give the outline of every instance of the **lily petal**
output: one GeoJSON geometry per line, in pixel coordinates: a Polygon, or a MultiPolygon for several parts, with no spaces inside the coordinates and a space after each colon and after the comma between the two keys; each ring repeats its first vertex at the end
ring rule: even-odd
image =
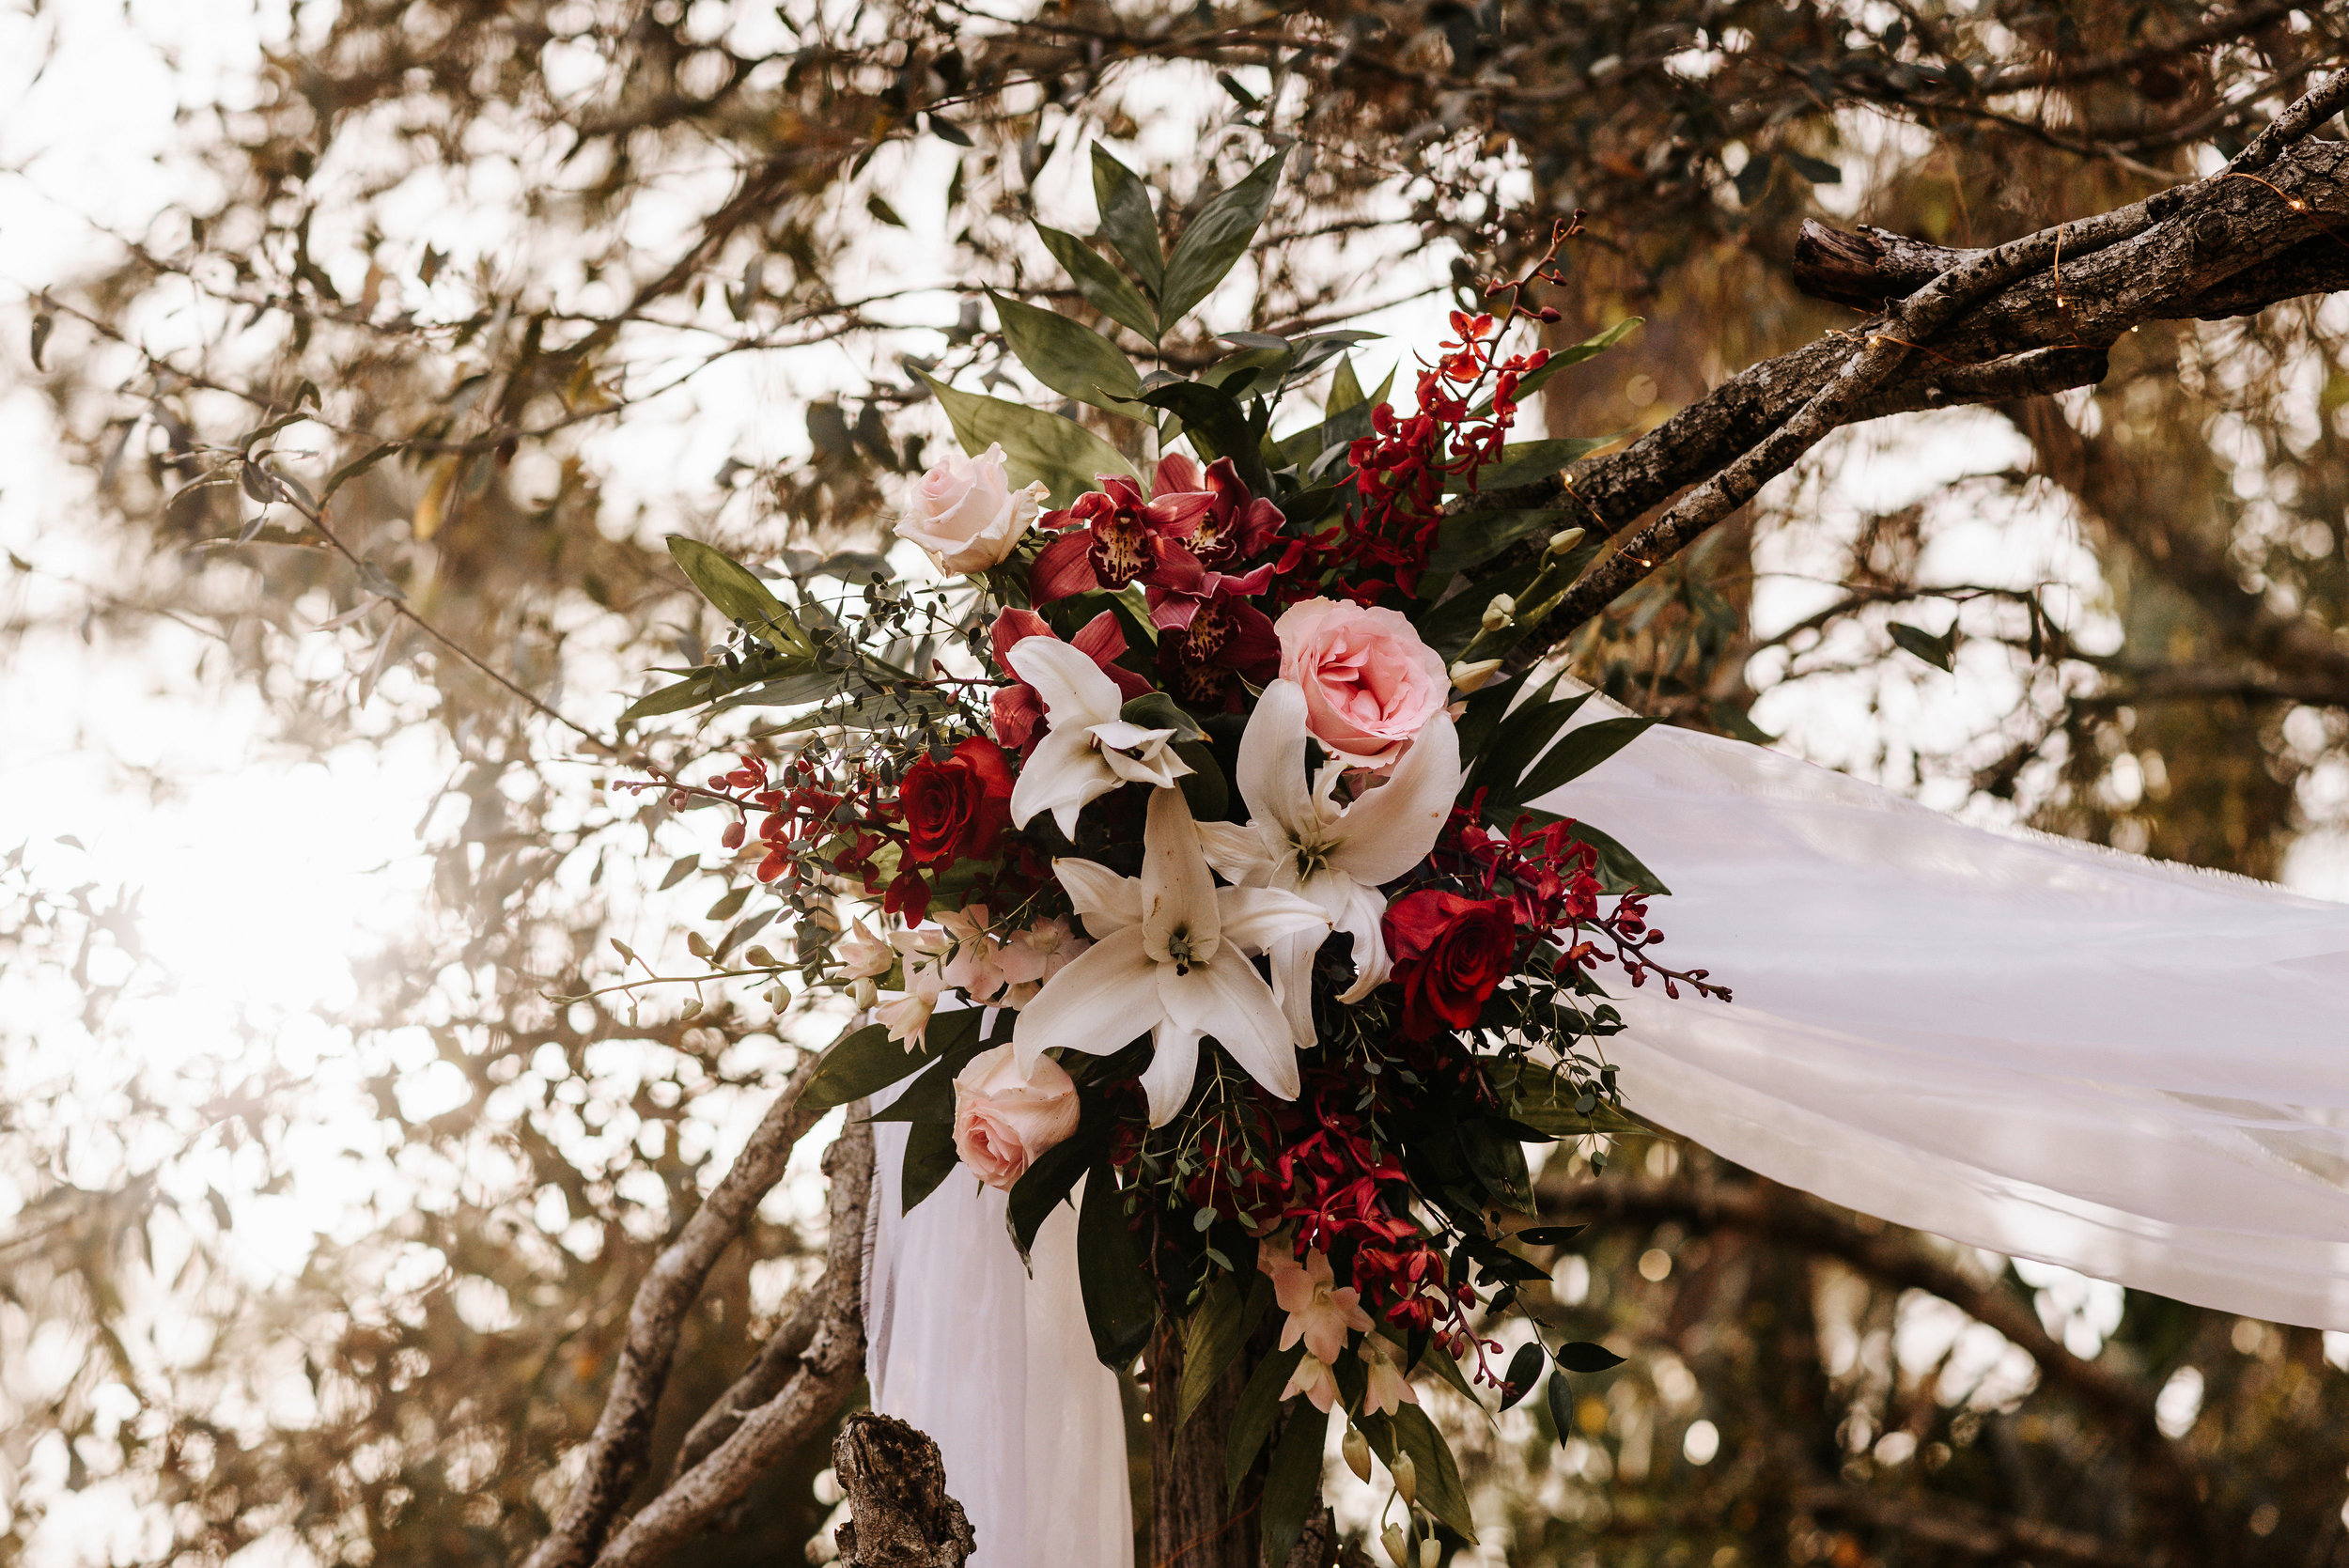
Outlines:
{"type": "Polygon", "coordinates": [[[1447,820],[1462,781],[1456,729],[1448,714],[1439,711],[1429,720],[1385,784],[1367,792],[1348,806],[1330,864],[1363,884],[1377,886],[1400,877],[1431,851],[1447,820]]]}
{"type": "Polygon", "coordinates": [[[1391,971],[1391,957],[1383,939],[1384,897],[1374,888],[1351,883],[1346,908],[1333,921],[1334,929],[1350,935],[1357,979],[1338,1000],[1346,1004],[1360,1001],[1386,981],[1391,971]]]}
{"type": "Polygon", "coordinates": [[[1273,992],[1287,1022],[1294,1044],[1301,1048],[1316,1044],[1317,1032],[1312,1012],[1311,990],[1313,966],[1323,938],[1310,932],[1291,932],[1276,938],[1268,947],[1273,992]]]}
{"type": "Polygon", "coordinates": [[[1277,679],[1266,687],[1243,732],[1234,778],[1254,821],[1274,825],[1289,839],[1318,837],[1323,830],[1323,818],[1307,784],[1304,761],[1307,710],[1303,690],[1293,681],[1277,679]]]}
{"type": "Polygon", "coordinates": [[[1031,1076],[1041,1053],[1048,1048],[1068,1048],[1094,1055],[1109,1055],[1155,1027],[1166,1017],[1156,982],[1160,968],[1143,954],[1140,930],[1130,925],[1097,941],[1053,975],[1018,1016],[1014,1034],[1015,1059],[1023,1076],[1031,1076]]]}
{"type": "Polygon", "coordinates": [[[1077,728],[1117,720],[1122,702],[1117,686],[1086,653],[1056,639],[1031,636],[1013,644],[1003,657],[1016,675],[1038,691],[1055,728],[1077,728]]]}
{"type": "MultiPolygon", "coordinates": [[[[1065,836],[1073,838],[1081,806],[1119,786],[1120,781],[1092,746],[1089,732],[1081,726],[1055,727],[1038,742],[1015,781],[1008,811],[1016,826],[1024,828],[1038,813],[1050,811],[1065,836]]],[[[1015,657],[1024,647],[1042,644],[1039,638],[1013,649],[1015,657]]]]}
{"type": "Polygon", "coordinates": [[[1158,986],[1160,1006],[1176,1026],[1211,1035],[1253,1079],[1277,1097],[1294,1100],[1299,1090],[1299,1066],[1289,1023],[1267,983],[1252,966],[1228,952],[1211,963],[1179,973],[1170,965],[1159,968],[1158,986]]]}
{"type": "Polygon", "coordinates": [[[1163,1126],[1179,1112],[1188,1100],[1196,1078],[1200,1032],[1170,1018],[1161,1018],[1154,1031],[1154,1057],[1139,1077],[1146,1096],[1149,1126],[1163,1126]]]}
{"type": "Polygon", "coordinates": [[[1144,949],[1158,963],[1172,963],[1170,939],[1180,939],[1189,952],[1188,964],[1205,964],[1214,957],[1221,933],[1221,916],[1212,874],[1204,857],[1189,805],[1179,790],[1162,789],[1152,793],[1144,831],[1144,855],[1141,883],[1144,949]]]}
{"type": "Polygon", "coordinates": [[[1304,894],[1268,888],[1228,887],[1216,890],[1221,939],[1250,952],[1266,951],[1274,939],[1294,933],[1313,934],[1316,947],[1330,926],[1330,916],[1318,903],[1304,894]]]}
{"type": "Polygon", "coordinates": [[[1053,873],[1092,936],[1097,939],[1122,928],[1140,924],[1143,914],[1139,882],[1090,861],[1066,858],[1053,861],[1053,873]]]}
{"type": "Polygon", "coordinates": [[[1267,882],[1274,855],[1264,835],[1255,826],[1221,822],[1195,823],[1204,853],[1214,869],[1235,883],[1262,886],[1267,882]]]}

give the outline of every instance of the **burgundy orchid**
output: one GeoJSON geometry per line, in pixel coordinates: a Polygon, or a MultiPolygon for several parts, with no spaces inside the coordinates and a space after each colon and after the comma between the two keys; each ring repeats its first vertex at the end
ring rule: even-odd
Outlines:
{"type": "Polygon", "coordinates": [[[1033,602],[1041,605],[1091,589],[1118,589],[1136,580],[1190,592],[1198,589],[1205,568],[1187,545],[1217,501],[1214,492],[1198,489],[1197,468],[1187,458],[1171,454],[1158,464],[1151,496],[1145,497],[1136,480],[1123,476],[1102,476],[1102,489],[1081,495],[1070,508],[1044,515],[1040,526],[1065,531],[1039,553],[1030,570],[1029,586],[1033,602]]]}
{"type": "MultiPolygon", "coordinates": [[[[1091,660],[1112,679],[1127,701],[1142,695],[1152,690],[1146,678],[1113,662],[1128,649],[1114,614],[1105,610],[1078,630],[1069,643],[1091,660]]],[[[992,699],[993,726],[998,743],[1025,756],[1034,746],[1046,711],[1035,688],[1020,682],[996,691],[992,699]]],[[[1043,617],[1028,610],[1008,607],[999,614],[991,629],[991,655],[996,666],[1018,680],[1005,657],[1013,646],[1030,637],[1058,638],[1043,617]]]]}

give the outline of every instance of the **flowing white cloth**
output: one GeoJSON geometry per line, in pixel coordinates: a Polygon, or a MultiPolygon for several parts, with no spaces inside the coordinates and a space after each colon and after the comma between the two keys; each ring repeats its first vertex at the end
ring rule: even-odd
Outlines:
{"type": "MultiPolygon", "coordinates": [[[[1704,966],[1737,993],[1731,1005],[1612,985],[1629,1029],[1607,1043],[1633,1110],[1766,1176],[1886,1219],[2211,1307],[2303,1325],[2349,1329],[2349,906],[2061,840],[1972,829],[1887,791],[1763,749],[1660,726],[1542,804],[1587,819],[1625,843],[1675,891],[1653,908],[1675,967],[1704,966]]],[[[1114,1380],[1095,1362],[1075,1281],[1072,1213],[1063,1209],[1039,1236],[1031,1281],[1003,1232],[1003,1199],[958,1174],[909,1218],[895,1215],[903,1127],[882,1123],[868,1327],[874,1404],[933,1435],[979,1535],[978,1567],[1127,1568],[1131,1560],[1126,1467],[1114,1380]]],[[[1623,711],[1594,699],[1580,722],[1623,711]]]]}
{"type": "Polygon", "coordinates": [[[949,1491],[967,1510],[977,1543],[969,1568],[1130,1568],[1133,1560],[1131,1514],[1121,1398],[1115,1376],[1097,1359],[1077,1283],[1075,1209],[1065,1205],[1045,1221],[1032,1248],[1033,1280],[1016,1252],[1006,1223],[1006,1197],[958,1170],[911,1213],[901,1215],[899,1176],[908,1130],[904,1123],[874,1124],[877,1168],[865,1286],[868,1379],[873,1408],[907,1421],[939,1442],[949,1491]]]}
{"type": "MultiPolygon", "coordinates": [[[[2349,1329],[2349,906],[2046,836],[1986,832],[1845,776],[1752,746],[1660,726],[1542,803],[1606,830],[1674,890],[1651,908],[1675,968],[1704,967],[1735,989],[1734,1004],[1629,991],[1624,1034],[1607,1043],[1629,1108],[1764,1175],[1886,1219],[2202,1305],[2295,1324],[2349,1329]]],[[[1606,717],[1594,700],[1577,721],[1606,717]]]]}

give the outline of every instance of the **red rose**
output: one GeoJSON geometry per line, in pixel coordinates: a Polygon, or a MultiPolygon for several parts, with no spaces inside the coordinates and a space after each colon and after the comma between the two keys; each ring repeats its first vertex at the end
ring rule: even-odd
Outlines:
{"type": "Polygon", "coordinates": [[[1474,1025],[1485,1002],[1514,968],[1518,934],[1506,899],[1473,900],[1429,889],[1408,894],[1387,908],[1382,925],[1392,960],[1392,979],[1404,987],[1406,1003],[1403,1024],[1408,1037],[1423,1040],[1446,1028],[1464,1029],[1474,1025]]]}
{"type": "Polygon", "coordinates": [[[1008,821],[1013,781],[1003,750],[989,738],[974,737],[962,740],[942,763],[926,753],[910,768],[901,784],[900,803],[909,831],[908,856],[916,862],[931,864],[985,857],[1008,821]]]}

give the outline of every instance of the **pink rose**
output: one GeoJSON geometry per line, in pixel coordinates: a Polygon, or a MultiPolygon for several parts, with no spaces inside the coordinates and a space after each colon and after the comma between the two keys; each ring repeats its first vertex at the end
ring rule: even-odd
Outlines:
{"type": "Polygon", "coordinates": [[[1318,598],[1296,603],[1274,625],[1282,651],[1280,675],[1299,685],[1306,698],[1308,733],[1346,763],[1383,770],[1391,767],[1448,697],[1450,684],[1442,660],[1423,643],[1402,613],[1318,598]]]}
{"type": "Polygon", "coordinates": [[[974,458],[949,455],[931,467],[914,486],[894,532],[923,549],[943,571],[963,574],[980,572],[1007,559],[1039,513],[1039,486],[1012,491],[1005,474],[1005,455],[998,443],[974,458]]]}
{"type": "Polygon", "coordinates": [[[1041,1155],[1068,1137],[1078,1126],[1080,1108],[1069,1074],[1048,1057],[1038,1059],[1033,1079],[1021,1079],[1009,1043],[979,1054],[955,1078],[956,1104],[953,1136],[958,1156],[988,1186],[1008,1190],[1041,1155]]]}

